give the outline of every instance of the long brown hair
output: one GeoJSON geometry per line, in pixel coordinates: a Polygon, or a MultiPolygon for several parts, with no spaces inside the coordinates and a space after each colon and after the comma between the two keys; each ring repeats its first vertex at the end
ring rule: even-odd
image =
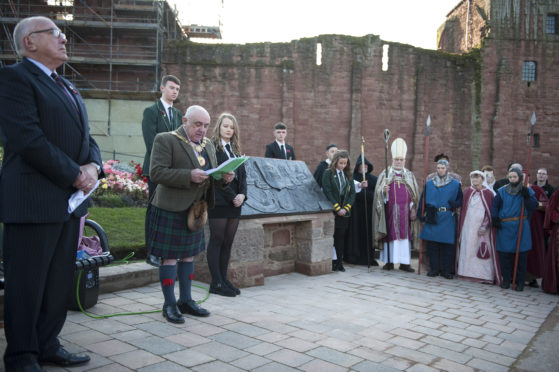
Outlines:
{"type": "Polygon", "coordinates": [[[331,163],[329,168],[332,173],[336,174],[337,170],[336,166],[339,159],[343,158],[347,159],[347,164],[343,171],[347,179],[352,179],[351,167],[349,153],[347,150],[339,150],[334,156],[331,163]]]}
{"type": "Polygon", "coordinates": [[[233,122],[233,126],[234,132],[230,142],[234,153],[238,156],[241,154],[239,125],[235,117],[231,114],[227,112],[223,112],[218,118],[212,135],[212,140],[215,144],[218,149],[225,151],[222,145],[220,134],[220,129],[224,119],[228,118],[233,122]]]}

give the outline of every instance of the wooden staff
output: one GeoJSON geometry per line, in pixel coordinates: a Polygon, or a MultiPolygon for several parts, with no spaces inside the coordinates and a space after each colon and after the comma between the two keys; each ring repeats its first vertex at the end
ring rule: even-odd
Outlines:
{"type": "MultiPolygon", "coordinates": [[[[429,153],[429,146],[430,126],[431,120],[429,114],[426,123],[425,147],[424,152],[424,163],[423,192],[423,196],[421,208],[421,217],[423,218],[424,214],[426,194],[426,183],[428,163],[429,153]]],[[[422,274],[421,273],[422,257],[423,243],[423,239],[420,239],[419,252],[418,275],[422,274]]],[[[421,226],[420,231],[423,227],[423,222],[421,222],[421,226]]]]}
{"type": "MultiPolygon", "coordinates": [[[[512,283],[515,285],[510,287],[514,289],[515,286],[519,284],[516,283],[517,268],[519,257],[519,252],[521,240],[523,226],[524,210],[525,212],[524,203],[524,198],[523,196],[521,207],[520,219],[517,239],[516,246],[515,261],[514,262],[512,283]]],[[[536,116],[534,111],[531,120],[531,126],[529,139],[529,143],[528,158],[526,164],[526,176],[523,183],[525,187],[528,187],[528,182],[531,163],[532,150],[533,142],[534,129],[536,121],[536,116]]]]}
{"type": "MultiPolygon", "coordinates": [[[[385,183],[388,182],[388,142],[390,137],[390,133],[388,129],[384,129],[385,151],[385,183]]],[[[385,211],[385,221],[387,233],[388,236],[389,223],[388,222],[388,211],[389,203],[387,202],[384,207],[385,211]]],[[[387,243],[387,264],[391,264],[390,255],[390,246],[388,241],[387,243]]],[[[388,194],[387,197],[388,199],[388,194]]]]}
{"type": "MultiPolygon", "coordinates": [[[[370,272],[370,249],[368,235],[370,227],[368,222],[367,197],[367,190],[364,190],[364,205],[365,215],[366,237],[367,260],[368,268],[368,272],[370,272]]],[[[361,152],[361,161],[362,159],[361,168],[363,177],[362,181],[366,181],[365,163],[364,146],[365,141],[362,135],[361,152]]],[[[367,189],[369,186],[367,184],[367,189]]]]}

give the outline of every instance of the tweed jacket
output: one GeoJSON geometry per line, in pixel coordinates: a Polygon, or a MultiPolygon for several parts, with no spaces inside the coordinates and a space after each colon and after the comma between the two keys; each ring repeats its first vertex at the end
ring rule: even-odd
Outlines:
{"type": "MultiPolygon", "coordinates": [[[[150,178],[157,186],[152,204],[157,207],[167,211],[175,212],[186,211],[196,200],[205,199],[208,203],[208,208],[212,208],[214,204],[214,189],[216,185],[222,186],[223,182],[216,181],[212,176],[202,183],[193,183],[190,179],[191,171],[196,168],[202,169],[192,146],[179,138],[175,134],[183,138],[187,137],[183,126],[172,132],[159,133],[155,138],[151,155],[150,172],[150,178]]],[[[216,168],[217,164],[215,147],[210,139],[204,137],[205,149],[210,161],[210,168],[216,168]]]]}
{"type": "Polygon", "coordinates": [[[146,151],[142,168],[142,174],[145,176],[150,176],[150,157],[155,136],[159,133],[174,131],[182,125],[182,112],[174,107],[172,108],[173,114],[173,118],[171,122],[169,119],[168,114],[165,110],[163,104],[159,98],[156,103],[148,107],[144,110],[142,122],[142,131],[146,149],[146,151]]]}

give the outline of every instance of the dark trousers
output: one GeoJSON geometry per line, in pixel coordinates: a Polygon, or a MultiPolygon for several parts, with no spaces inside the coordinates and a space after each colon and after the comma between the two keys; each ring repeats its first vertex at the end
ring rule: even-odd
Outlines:
{"type": "Polygon", "coordinates": [[[451,274],[453,267],[453,256],[454,244],[450,244],[431,241],[427,241],[427,247],[429,259],[430,267],[430,272],[437,273],[441,272],[443,275],[447,274],[451,274]]]}
{"type": "Polygon", "coordinates": [[[239,218],[210,218],[209,221],[210,233],[210,237],[206,253],[208,265],[210,271],[212,284],[217,284],[227,280],[227,275],[228,267],[231,255],[231,250],[240,220],[239,218]]]}
{"type": "Polygon", "coordinates": [[[336,215],[335,218],[334,243],[334,245],[338,262],[342,262],[343,260],[344,247],[345,247],[348,240],[349,234],[349,218],[336,215]]]}
{"type": "MultiPolygon", "coordinates": [[[[501,270],[501,274],[503,279],[503,283],[510,284],[512,281],[514,266],[515,257],[515,253],[498,252],[500,266],[501,270]]],[[[527,266],[527,260],[528,252],[520,252],[519,256],[517,269],[516,282],[523,285],[525,281],[527,266]]]]}
{"type": "Polygon", "coordinates": [[[5,224],[4,239],[4,260],[5,274],[4,315],[7,346],[4,356],[4,360],[7,370],[13,369],[20,365],[32,363],[38,358],[48,357],[56,352],[60,345],[57,337],[63,326],[66,318],[68,296],[72,286],[78,240],[79,218],[72,217],[64,223],[38,224],[5,224]]]}

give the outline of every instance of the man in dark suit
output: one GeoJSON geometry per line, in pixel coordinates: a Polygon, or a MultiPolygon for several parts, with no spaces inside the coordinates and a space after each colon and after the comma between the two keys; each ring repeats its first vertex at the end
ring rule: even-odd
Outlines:
{"type": "Polygon", "coordinates": [[[85,355],[71,354],[62,347],[57,337],[65,322],[67,299],[72,285],[78,238],[80,217],[87,213],[87,202],[82,203],[72,214],[68,213],[68,198],[79,190],[88,194],[102,174],[100,150],[90,134],[85,104],[76,89],[67,81],[56,74],[56,69],[67,60],[65,36],[50,19],[43,17],[32,17],[21,20],[14,29],[14,40],[18,54],[24,58],[21,62],[0,70],[0,136],[6,153],[0,176],[0,221],[4,223],[5,307],[5,331],[7,343],[4,359],[6,371],[42,371],[40,364],[52,364],[67,366],[88,362],[90,358],[85,355]]]}
{"type": "Polygon", "coordinates": [[[265,157],[270,158],[282,159],[289,160],[296,160],[294,151],[293,147],[285,143],[285,139],[287,135],[287,127],[284,123],[278,122],[274,127],[274,131],[275,141],[271,143],[266,145],[265,157]]]}
{"type": "Polygon", "coordinates": [[[156,103],[148,107],[144,110],[142,124],[142,132],[146,148],[146,152],[143,165],[142,174],[148,178],[148,189],[150,197],[155,190],[156,184],[149,179],[150,160],[154,138],[159,133],[172,131],[180,127],[182,123],[182,112],[173,107],[173,103],[177,98],[180,88],[180,80],[176,77],[172,75],[167,75],[162,78],[160,87],[161,97],[156,103]]]}

